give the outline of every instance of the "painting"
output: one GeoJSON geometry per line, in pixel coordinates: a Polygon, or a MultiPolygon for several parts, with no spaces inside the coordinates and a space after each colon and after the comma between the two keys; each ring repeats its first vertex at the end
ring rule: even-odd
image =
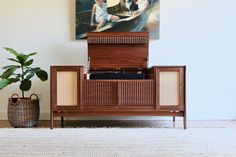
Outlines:
{"type": "Polygon", "coordinates": [[[160,25],[160,0],[76,0],[76,39],[87,39],[87,32],[104,32],[102,31],[109,32],[144,32],[148,31],[151,39],[159,39],[160,25]]]}

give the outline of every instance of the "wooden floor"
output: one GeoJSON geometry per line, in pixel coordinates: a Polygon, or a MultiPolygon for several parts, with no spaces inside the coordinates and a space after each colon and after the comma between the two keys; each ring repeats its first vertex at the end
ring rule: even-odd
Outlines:
{"type": "MultiPolygon", "coordinates": [[[[65,121],[64,123],[66,128],[105,128],[103,127],[110,128],[116,127],[121,128],[171,128],[183,128],[183,122],[179,120],[174,123],[171,121],[167,121],[147,120],[111,120],[107,121],[101,120],[81,120],[75,121],[69,120],[71,121],[65,121]]],[[[236,121],[188,121],[187,123],[187,127],[190,128],[236,128],[236,121]]],[[[50,121],[39,121],[38,125],[36,126],[39,128],[49,128],[50,126],[50,121]]],[[[7,120],[0,120],[0,128],[9,128],[11,127],[7,120]]],[[[56,128],[60,128],[60,121],[54,121],[54,127],[56,128]]]]}

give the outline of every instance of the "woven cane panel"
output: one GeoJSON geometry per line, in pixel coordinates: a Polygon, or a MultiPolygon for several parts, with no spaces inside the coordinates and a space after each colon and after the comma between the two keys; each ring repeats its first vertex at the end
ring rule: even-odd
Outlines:
{"type": "Polygon", "coordinates": [[[137,106],[150,106],[154,104],[154,81],[152,80],[150,81],[138,81],[132,82],[134,81],[120,82],[119,84],[120,98],[119,96],[120,105],[130,106],[128,105],[137,106]]]}
{"type": "Polygon", "coordinates": [[[83,97],[83,101],[84,105],[91,106],[104,106],[117,105],[117,82],[101,81],[90,81],[86,82],[86,80],[83,85],[84,90],[83,97]]]}
{"type": "Polygon", "coordinates": [[[57,72],[57,102],[58,106],[76,106],[77,104],[77,72],[57,72]]]}
{"type": "Polygon", "coordinates": [[[179,105],[180,83],[179,76],[179,72],[160,72],[160,106],[167,106],[172,105],[170,106],[175,106],[179,105]]]}

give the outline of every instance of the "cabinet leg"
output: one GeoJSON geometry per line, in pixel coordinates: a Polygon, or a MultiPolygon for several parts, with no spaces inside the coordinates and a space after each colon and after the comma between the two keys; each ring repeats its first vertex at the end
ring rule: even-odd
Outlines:
{"type": "Polygon", "coordinates": [[[53,129],[54,125],[54,118],[52,113],[51,112],[51,117],[50,128],[53,129]]]}
{"type": "Polygon", "coordinates": [[[64,128],[64,117],[61,117],[61,127],[64,128]]]}
{"type": "Polygon", "coordinates": [[[183,118],[183,121],[184,129],[187,129],[187,125],[186,114],[183,118]]]}
{"type": "Polygon", "coordinates": [[[173,128],[177,127],[176,126],[175,119],[177,117],[173,116],[173,128]]]}

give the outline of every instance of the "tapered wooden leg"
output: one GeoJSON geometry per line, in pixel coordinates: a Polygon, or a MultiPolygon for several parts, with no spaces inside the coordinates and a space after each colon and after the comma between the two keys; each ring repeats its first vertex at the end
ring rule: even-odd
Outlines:
{"type": "Polygon", "coordinates": [[[64,128],[64,117],[61,117],[61,127],[64,128]]]}
{"type": "Polygon", "coordinates": [[[186,118],[186,114],[185,112],[183,119],[184,130],[185,129],[187,129],[187,122],[186,118]]]}
{"type": "Polygon", "coordinates": [[[53,125],[54,121],[53,113],[51,113],[51,117],[50,128],[53,129],[54,125],[53,127],[54,123],[53,125]]]}
{"type": "Polygon", "coordinates": [[[173,116],[173,128],[177,127],[176,126],[175,120],[175,116],[173,116]]]}

